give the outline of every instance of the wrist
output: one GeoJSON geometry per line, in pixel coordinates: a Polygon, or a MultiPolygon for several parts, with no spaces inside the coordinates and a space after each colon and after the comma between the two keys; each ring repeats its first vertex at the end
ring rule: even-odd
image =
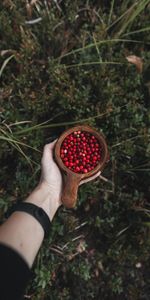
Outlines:
{"type": "Polygon", "coordinates": [[[40,207],[46,212],[50,219],[51,222],[57,210],[61,204],[59,200],[52,197],[52,192],[51,194],[50,187],[44,182],[42,182],[38,184],[38,185],[31,193],[27,198],[25,201],[26,202],[32,203],[40,207]]]}

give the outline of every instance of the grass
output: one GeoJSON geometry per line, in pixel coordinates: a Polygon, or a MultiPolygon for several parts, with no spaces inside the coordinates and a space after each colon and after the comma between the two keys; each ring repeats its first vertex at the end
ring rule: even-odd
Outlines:
{"type": "Polygon", "coordinates": [[[60,209],[55,217],[49,239],[45,241],[37,257],[33,270],[33,276],[23,299],[42,300],[102,299],[111,300],[140,300],[149,299],[149,248],[150,244],[149,233],[150,213],[149,200],[149,160],[150,156],[149,111],[149,43],[149,0],[133,1],[78,1],[35,1],[27,5],[16,1],[5,1],[0,4],[0,31],[1,35],[0,66],[1,87],[0,92],[0,138],[1,142],[0,157],[1,162],[0,183],[0,215],[3,222],[5,210],[17,199],[23,200],[39,181],[41,155],[44,144],[56,139],[66,129],[77,124],[88,124],[103,132],[106,137],[110,154],[110,161],[100,179],[80,187],[77,206],[74,210],[60,209]],[[129,64],[125,57],[130,55],[136,55],[143,60],[143,71],[139,74],[133,64],[129,64]]]}
{"type": "Polygon", "coordinates": [[[14,58],[14,55],[12,55],[6,59],[3,63],[0,70],[0,77],[1,77],[4,70],[7,65],[12,58],[14,58]]]}
{"type": "MultiPolygon", "coordinates": [[[[106,44],[115,43],[122,43],[120,42],[129,43],[142,43],[140,42],[142,41],[137,40],[121,39],[107,39],[109,40],[94,41],[94,43],[90,43],[83,47],[76,49],[65,54],[57,59],[57,60],[61,58],[63,58],[67,56],[67,57],[74,54],[84,51],[87,49],[95,47],[95,43],[99,55],[100,53],[97,47],[98,46],[106,44]]],[[[142,42],[143,43],[143,40],[142,42]]]]}

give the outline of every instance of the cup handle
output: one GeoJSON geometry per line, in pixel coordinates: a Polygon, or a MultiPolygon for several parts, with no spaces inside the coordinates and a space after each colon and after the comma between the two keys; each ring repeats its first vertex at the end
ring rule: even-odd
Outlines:
{"type": "Polygon", "coordinates": [[[69,208],[73,208],[75,206],[77,199],[78,188],[81,178],[81,177],[71,173],[67,173],[67,174],[64,179],[64,188],[62,194],[62,198],[61,200],[65,207],[69,208]]]}

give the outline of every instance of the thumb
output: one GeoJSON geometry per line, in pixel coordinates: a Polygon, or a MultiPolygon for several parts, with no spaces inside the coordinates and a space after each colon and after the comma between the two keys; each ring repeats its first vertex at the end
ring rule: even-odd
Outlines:
{"type": "Polygon", "coordinates": [[[43,153],[42,162],[45,161],[49,160],[53,160],[53,153],[55,145],[57,140],[56,140],[51,143],[45,145],[44,148],[43,153]]]}

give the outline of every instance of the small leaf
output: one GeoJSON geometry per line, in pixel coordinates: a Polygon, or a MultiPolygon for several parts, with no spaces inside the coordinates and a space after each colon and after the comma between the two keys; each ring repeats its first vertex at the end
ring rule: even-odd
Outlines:
{"type": "Polygon", "coordinates": [[[143,69],[143,62],[141,58],[137,56],[133,55],[129,55],[131,56],[126,56],[127,61],[135,65],[137,70],[137,72],[142,73],[143,69]]]}

